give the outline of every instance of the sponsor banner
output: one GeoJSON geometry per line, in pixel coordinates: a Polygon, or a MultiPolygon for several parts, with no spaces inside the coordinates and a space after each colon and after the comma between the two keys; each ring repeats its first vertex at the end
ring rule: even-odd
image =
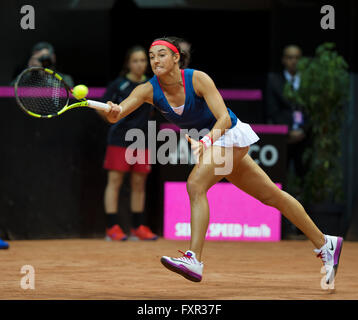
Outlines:
{"type": "MultiPolygon", "coordinates": [[[[281,237],[281,217],[280,213],[277,209],[267,206],[239,189],[230,183],[222,182],[213,186],[208,192],[208,200],[210,208],[210,220],[206,238],[208,240],[235,241],[280,241],[281,237]]],[[[186,240],[190,239],[190,203],[186,188],[186,182],[164,182],[164,238],[175,240],[186,240]]],[[[277,183],[276,185],[281,189],[281,184],[277,183]]]]}
{"type": "MultiPolygon", "coordinates": [[[[286,138],[288,130],[287,125],[259,125],[251,125],[253,130],[258,134],[260,140],[250,146],[249,154],[254,160],[269,176],[274,181],[280,181],[283,185],[286,180],[286,138]]],[[[170,123],[164,123],[160,125],[160,130],[172,130],[176,132],[177,138],[177,146],[168,150],[167,163],[162,163],[160,170],[162,176],[165,181],[182,181],[186,180],[195,162],[189,145],[184,136],[179,133],[179,127],[170,123]]]]}

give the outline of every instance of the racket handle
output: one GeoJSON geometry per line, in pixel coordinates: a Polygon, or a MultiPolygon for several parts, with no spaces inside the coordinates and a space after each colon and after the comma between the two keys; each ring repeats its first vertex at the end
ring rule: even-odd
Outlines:
{"type": "Polygon", "coordinates": [[[88,108],[89,107],[99,110],[104,111],[110,110],[108,109],[110,108],[108,104],[102,103],[97,101],[91,100],[87,100],[88,104],[88,108]]]}

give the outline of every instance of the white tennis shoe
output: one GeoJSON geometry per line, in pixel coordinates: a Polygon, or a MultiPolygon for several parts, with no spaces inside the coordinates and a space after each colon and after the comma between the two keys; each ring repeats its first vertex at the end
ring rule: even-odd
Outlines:
{"type": "Polygon", "coordinates": [[[317,255],[322,261],[326,271],[326,284],[332,284],[337,273],[338,269],[339,261],[343,243],[343,238],[334,236],[325,235],[326,243],[319,249],[314,249],[314,251],[317,255]]]}
{"type": "Polygon", "coordinates": [[[173,258],[165,256],[161,257],[161,263],[168,269],[181,275],[190,281],[199,282],[202,280],[202,276],[204,264],[196,259],[195,253],[189,250],[185,252],[185,253],[179,250],[184,256],[177,258],[173,258]]]}

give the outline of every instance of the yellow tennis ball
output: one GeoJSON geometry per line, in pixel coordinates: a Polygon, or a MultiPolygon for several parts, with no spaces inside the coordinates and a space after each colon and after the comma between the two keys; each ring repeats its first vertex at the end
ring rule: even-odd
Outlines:
{"type": "Polygon", "coordinates": [[[86,97],[88,93],[88,88],[84,85],[78,85],[74,87],[72,92],[73,96],[77,99],[82,99],[86,97]]]}

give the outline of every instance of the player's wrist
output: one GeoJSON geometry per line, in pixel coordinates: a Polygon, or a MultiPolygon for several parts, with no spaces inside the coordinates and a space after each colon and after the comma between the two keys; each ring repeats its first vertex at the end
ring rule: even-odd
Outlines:
{"type": "Polygon", "coordinates": [[[203,145],[205,150],[209,148],[213,143],[213,142],[212,138],[208,135],[205,135],[200,141],[203,145]]]}
{"type": "Polygon", "coordinates": [[[203,140],[199,140],[199,141],[201,144],[201,145],[205,151],[207,148],[207,147],[204,141],[203,140]]]}

